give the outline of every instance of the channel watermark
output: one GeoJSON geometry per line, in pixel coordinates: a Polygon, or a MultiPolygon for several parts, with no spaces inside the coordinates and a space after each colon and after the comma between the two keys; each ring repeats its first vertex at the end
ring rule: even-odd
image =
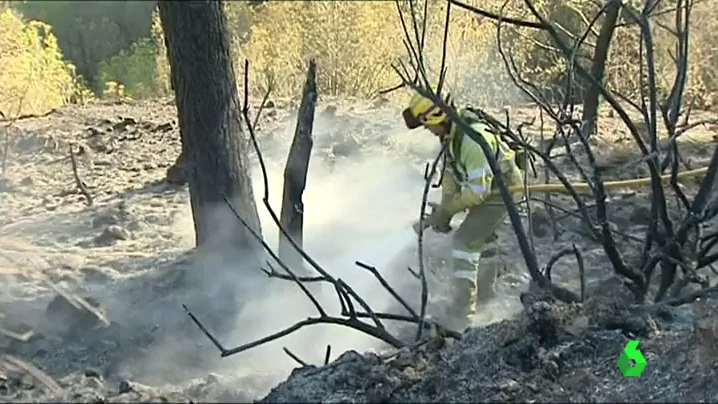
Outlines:
{"type": "Polygon", "coordinates": [[[639,341],[637,340],[630,340],[626,345],[619,358],[617,364],[617,366],[624,376],[631,377],[639,376],[644,372],[647,362],[641,351],[638,349],[639,341]]]}

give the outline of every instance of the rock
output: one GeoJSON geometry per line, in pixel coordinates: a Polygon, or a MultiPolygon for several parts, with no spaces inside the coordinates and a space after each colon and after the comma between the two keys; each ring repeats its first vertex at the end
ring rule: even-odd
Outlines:
{"type": "Polygon", "coordinates": [[[98,370],[90,368],[89,368],[85,370],[84,375],[86,377],[90,378],[94,378],[101,379],[102,378],[101,374],[98,370]]]}
{"type": "Polygon", "coordinates": [[[545,209],[541,208],[531,212],[532,226],[532,230],[534,235],[538,237],[544,237],[548,235],[552,230],[552,226],[550,217],[548,213],[545,209]]]}
{"type": "Polygon", "coordinates": [[[187,164],[179,159],[176,162],[166,170],[166,182],[172,185],[181,186],[187,184],[189,179],[189,174],[187,164]]]}
{"type": "Polygon", "coordinates": [[[520,387],[518,383],[518,382],[512,379],[508,379],[500,383],[497,387],[498,389],[508,393],[519,391],[520,387]]]}
{"type": "Polygon", "coordinates": [[[100,246],[108,246],[113,245],[116,241],[121,240],[126,240],[130,238],[130,232],[126,229],[118,225],[110,225],[98,236],[93,240],[95,245],[100,246]]]}
{"type": "Polygon", "coordinates": [[[119,132],[125,130],[127,127],[132,126],[137,124],[136,120],[130,117],[118,117],[119,121],[112,126],[113,131],[119,132]]]}
{"type": "Polygon", "coordinates": [[[127,397],[121,397],[124,395],[130,395],[135,400],[148,401],[154,398],[153,401],[166,402],[152,387],[139,383],[128,380],[123,380],[119,383],[118,392],[120,396],[114,398],[118,400],[124,398],[122,401],[127,402],[127,397]]]}
{"type": "Polygon", "coordinates": [[[170,122],[166,123],[155,126],[154,130],[157,131],[164,132],[168,132],[174,129],[172,123],[168,123],[170,122]]]}
{"type": "Polygon", "coordinates": [[[388,362],[391,366],[401,370],[409,366],[411,366],[414,361],[413,355],[408,348],[402,348],[390,362],[388,362]]]}
{"type": "Polygon", "coordinates": [[[127,380],[122,380],[124,381],[121,381],[118,388],[118,392],[121,394],[129,393],[130,392],[135,391],[136,385],[133,383],[127,380]]]}
{"type": "Polygon", "coordinates": [[[113,164],[111,160],[107,159],[94,159],[92,163],[94,167],[111,167],[113,164]]]}
{"type": "Polygon", "coordinates": [[[543,341],[552,341],[557,337],[558,329],[556,319],[554,315],[552,305],[545,301],[538,301],[529,306],[526,311],[528,323],[527,328],[529,331],[535,333],[543,341]]]}
{"type": "Polygon", "coordinates": [[[100,213],[95,216],[92,221],[92,227],[97,228],[114,225],[118,225],[120,222],[118,215],[113,213],[107,212],[103,212],[105,213],[100,213]]]}
{"type": "MultiPolygon", "coordinates": [[[[98,131],[94,128],[88,128],[90,135],[86,141],[87,146],[92,150],[99,153],[110,153],[115,150],[111,139],[107,138],[106,135],[98,131]]],[[[77,154],[80,155],[80,153],[77,154]]]]}
{"type": "Polygon", "coordinates": [[[66,296],[59,292],[50,302],[45,310],[45,315],[48,320],[52,330],[64,335],[70,336],[89,331],[104,324],[102,320],[98,315],[104,316],[104,310],[98,300],[90,296],[81,297],[90,307],[85,307],[77,302],[73,295],[66,296]],[[74,300],[72,301],[68,300],[68,296],[74,300]],[[92,311],[97,311],[97,315],[92,311]]]}

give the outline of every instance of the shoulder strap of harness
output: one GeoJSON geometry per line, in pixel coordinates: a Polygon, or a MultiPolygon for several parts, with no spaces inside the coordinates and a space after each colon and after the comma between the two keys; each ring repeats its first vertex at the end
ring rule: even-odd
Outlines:
{"type": "Polygon", "coordinates": [[[461,147],[463,139],[463,132],[457,128],[456,129],[451,141],[450,147],[453,155],[453,158],[448,159],[456,176],[459,183],[460,183],[466,180],[463,177],[463,171],[458,170],[458,164],[460,164],[461,151],[461,147]]]}

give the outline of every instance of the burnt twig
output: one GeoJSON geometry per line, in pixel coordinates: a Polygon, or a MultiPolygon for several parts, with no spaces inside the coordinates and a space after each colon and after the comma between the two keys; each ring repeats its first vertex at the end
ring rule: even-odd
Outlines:
{"type": "Polygon", "coordinates": [[[210,340],[218,350],[223,353],[227,350],[223,346],[205,327],[196,317],[189,309],[185,304],[181,304],[183,308],[190,318],[210,340]]]}
{"type": "Polygon", "coordinates": [[[85,183],[81,179],[79,175],[77,165],[73,148],[72,143],[69,147],[69,155],[73,174],[76,185],[79,190],[84,196],[86,200],[86,204],[89,206],[93,206],[93,199],[85,183]]]}
{"type": "Polygon", "coordinates": [[[301,359],[295,354],[285,347],[283,347],[283,351],[290,357],[298,363],[303,367],[311,366],[308,363],[301,359]]]}
{"type": "Polygon", "coordinates": [[[325,353],[324,364],[324,365],[328,365],[330,360],[331,354],[331,345],[327,345],[325,353]]]}
{"type": "Polygon", "coordinates": [[[414,317],[420,317],[415,311],[395,290],[381,275],[377,269],[373,266],[368,265],[358,261],[355,262],[356,265],[369,271],[380,283],[397,301],[399,303],[414,317]]]}
{"type": "Polygon", "coordinates": [[[428,201],[428,194],[431,184],[433,178],[436,174],[437,165],[441,159],[443,154],[446,153],[447,144],[443,144],[441,150],[432,163],[428,168],[428,173],[425,174],[425,181],[420,208],[419,227],[420,230],[417,237],[417,250],[419,270],[418,274],[421,283],[420,320],[415,339],[417,342],[421,339],[424,326],[424,322],[426,314],[426,307],[428,300],[428,285],[424,260],[423,230],[424,226],[424,214],[428,201]]]}
{"type": "Polygon", "coordinates": [[[552,256],[547,263],[543,271],[546,277],[550,282],[551,278],[551,272],[555,264],[563,257],[573,254],[576,259],[579,275],[580,297],[581,302],[585,301],[585,269],[583,257],[578,248],[574,243],[571,248],[567,248],[560,251],[552,256]]]}

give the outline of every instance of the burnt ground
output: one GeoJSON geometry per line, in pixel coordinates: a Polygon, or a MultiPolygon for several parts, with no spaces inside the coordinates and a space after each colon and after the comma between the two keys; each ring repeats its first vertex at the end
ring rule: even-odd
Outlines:
{"type": "Polygon", "coordinates": [[[528,306],[525,314],[514,320],[507,320],[467,331],[460,340],[437,337],[418,347],[383,356],[348,352],[328,366],[296,369],[288,380],[276,387],[262,402],[501,402],[711,402],[716,400],[718,391],[712,382],[715,374],[714,325],[715,300],[698,303],[693,307],[640,309],[627,307],[609,299],[595,298],[580,306],[569,307],[538,301],[528,306]],[[639,377],[624,377],[615,366],[623,346],[631,339],[641,340],[639,347],[647,361],[646,371],[639,377]]]}
{"type": "MultiPolygon", "coordinates": [[[[569,197],[555,194],[551,202],[561,207],[556,235],[550,229],[542,203],[533,203],[533,241],[541,266],[556,252],[576,244],[585,260],[588,300],[571,306],[536,298],[519,300],[530,280],[509,225],[500,232],[485,263],[499,268],[498,298],[480,309],[474,326],[459,341],[437,335],[416,347],[399,351],[330,332],[291,341],[292,349],[321,363],[325,343],[332,344],[335,359],[325,366],[297,368],[277,347],[223,359],[186,316],[180,304],[187,304],[215,329],[225,327],[224,338],[242,342],[280,328],[260,308],[247,308],[263,300],[283,299],[276,311],[307,304],[294,286],[265,278],[256,268],[243,275],[241,286],[225,277],[238,265],[192,254],[193,235],[186,188],[168,183],[165,175],[180,151],[174,106],[167,100],[68,107],[44,117],[17,121],[9,130],[7,170],[0,178],[0,324],[5,332],[0,338],[0,401],[192,401],[399,401],[709,401],[718,398],[712,385],[717,343],[712,299],[678,307],[631,307],[598,242],[590,238],[569,197]],[[649,364],[641,377],[624,378],[614,364],[628,339],[638,339],[649,364]],[[78,173],[94,200],[90,207],[76,185],[68,152],[74,143],[78,173]],[[230,309],[223,302],[234,287],[246,298],[230,309]],[[86,303],[98,308],[94,315],[76,306],[86,303]]],[[[343,203],[322,205],[314,214],[324,235],[309,251],[323,258],[330,270],[349,279],[338,251],[377,266],[409,301],[417,301],[417,282],[405,272],[406,266],[416,267],[416,247],[400,233],[380,251],[378,247],[348,248],[355,240],[345,239],[345,230],[356,231],[365,243],[401,223],[409,223],[419,206],[423,166],[435,151],[432,140],[401,129],[397,106],[330,100],[319,107],[311,172],[323,173],[308,189],[343,179],[350,169],[372,167],[383,174],[350,185],[380,195],[361,203],[389,213],[372,224],[357,207],[355,221],[330,214],[354,207],[348,195],[332,194],[343,203]],[[391,198],[401,201],[387,209],[391,198]]],[[[626,262],[636,265],[647,223],[648,197],[643,189],[612,191],[608,200],[610,219],[626,262]]],[[[613,180],[646,176],[645,164],[630,164],[636,149],[619,121],[605,113],[594,145],[601,165],[619,167],[604,174],[613,180]]],[[[278,100],[259,124],[260,143],[274,172],[281,172],[296,105],[278,100]]],[[[716,127],[697,127],[684,136],[681,149],[693,167],[705,166],[715,144],[716,127]]],[[[441,296],[447,238],[428,233],[425,241],[433,294],[441,296]]],[[[568,257],[555,264],[553,280],[578,293],[576,261],[568,257]]],[[[569,179],[580,182],[580,176],[565,158],[558,162],[569,179]]],[[[535,111],[520,108],[511,112],[515,120],[529,120],[535,111]]],[[[308,315],[291,311],[283,327],[308,315]]],[[[695,191],[695,180],[683,181],[687,192],[695,191]]],[[[308,209],[324,200],[318,197],[306,200],[308,209]]],[[[396,304],[385,303],[383,309],[397,311],[396,304]]],[[[255,187],[262,186],[255,167],[255,187]]],[[[377,285],[361,286],[369,294],[377,285]]],[[[267,227],[267,240],[277,236],[267,227]]]]}

